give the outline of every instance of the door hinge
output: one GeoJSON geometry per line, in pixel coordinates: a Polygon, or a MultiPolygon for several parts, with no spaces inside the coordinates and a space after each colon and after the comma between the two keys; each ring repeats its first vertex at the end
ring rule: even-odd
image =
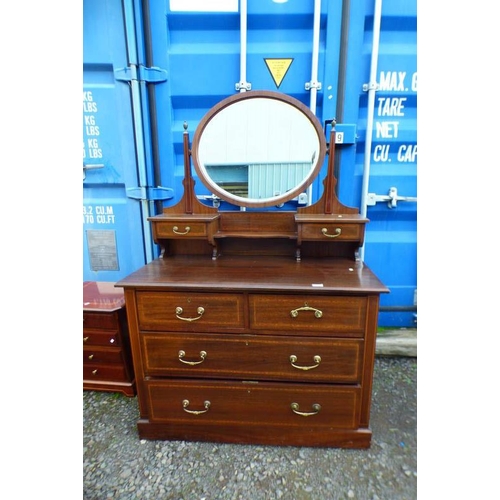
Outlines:
{"type": "Polygon", "coordinates": [[[378,195],[374,193],[368,193],[367,197],[366,206],[374,206],[378,202],[387,202],[389,208],[397,208],[397,201],[413,202],[417,202],[417,198],[415,197],[399,196],[396,187],[390,187],[388,195],[378,195]]]}
{"type": "Polygon", "coordinates": [[[141,65],[137,66],[133,64],[128,67],[115,69],[114,71],[115,79],[119,81],[124,81],[128,82],[134,80],[143,81],[149,83],[158,83],[166,81],[168,79],[168,75],[167,71],[158,67],[152,67],[148,68],[141,65]]]}
{"type": "Polygon", "coordinates": [[[320,90],[322,89],[322,85],[321,82],[320,82],[312,80],[308,82],[306,82],[304,86],[305,90],[309,90],[314,89],[320,90]]]}
{"type": "Polygon", "coordinates": [[[235,84],[235,89],[239,91],[250,91],[251,89],[251,83],[245,81],[241,81],[235,84]]]}
{"type": "Polygon", "coordinates": [[[132,188],[126,188],[127,197],[138,200],[159,201],[170,199],[174,197],[173,189],[164,187],[136,187],[132,188]]]}

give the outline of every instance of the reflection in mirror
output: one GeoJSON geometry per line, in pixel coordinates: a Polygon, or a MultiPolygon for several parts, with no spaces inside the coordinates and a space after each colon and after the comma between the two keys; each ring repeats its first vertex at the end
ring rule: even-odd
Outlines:
{"type": "Polygon", "coordinates": [[[233,96],[211,110],[202,121],[195,134],[193,159],[198,175],[209,190],[229,202],[242,206],[268,206],[297,197],[314,179],[324,158],[325,143],[321,127],[314,115],[301,103],[287,96],[272,92],[256,91],[233,96]]]}

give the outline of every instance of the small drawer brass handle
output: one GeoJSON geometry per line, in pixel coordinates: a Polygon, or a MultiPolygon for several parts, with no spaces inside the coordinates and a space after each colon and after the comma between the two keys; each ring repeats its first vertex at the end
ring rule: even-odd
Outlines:
{"type": "Polygon", "coordinates": [[[88,359],[91,360],[93,359],[94,355],[95,354],[92,354],[88,356],[88,359]]]}
{"type": "Polygon", "coordinates": [[[187,364],[192,366],[197,365],[203,363],[207,356],[207,352],[202,350],[201,352],[200,350],[200,356],[201,360],[199,361],[188,361],[183,359],[186,355],[185,351],[181,350],[180,350],[178,354],[179,361],[180,361],[185,364],[187,364]]]}
{"type": "Polygon", "coordinates": [[[208,400],[204,402],[204,406],[205,410],[189,410],[188,407],[190,403],[189,400],[186,399],[182,401],[182,406],[184,411],[191,414],[196,415],[198,415],[206,413],[209,409],[211,404],[208,400]]]}
{"type": "Polygon", "coordinates": [[[328,229],[326,228],[322,228],[321,231],[324,236],[331,238],[335,238],[341,235],[342,230],[340,229],[342,228],[336,228],[335,230],[335,234],[326,234],[328,233],[328,229]]]}
{"type": "Polygon", "coordinates": [[[178,235],[185,235],[189,233],[191,229],[189,226],[186,226],[184,232],[179,231],[179,227],[178,226],[174,226],[173,228],[173,232],[178,235]]]}
{"type": "Polygon", "coordinates": [[[97,369],[93,370],[92,373],[93,375],[97,375],[98,371],[97,369]]]}
{"type": "Polygon", "coordinates": [[[321,405],[317,403],[313,404],[312,406],[313,412],[303,412],[299,411],[299,404],[295,402],[294,401],[291,405],[291,407],[292,411],[297,414],[305,417],[312,416],[318,414],[321,409],[321,405]]]}
{"type": "Polygon", "coordinates": [[[89,338],[89,336],[87,336],[83,338],[83,342],[87,342],[89,338]]]}
{"type": "Polygon", "coordinates": [[[302,366],[296,365],[297,359],[298,359],[296,355],[291,355],[289,359],[290,359],[290,362],[293,367],[302,370],[307,371],[315,368],[318,367],[321,361],[321,357],[318,355],[314,355],[313,359],[316,364],[315,365],[307,366],[302,366]]]}
{"type": "Polygon", "coordinates": [[[175,314],[176,312],[176,317],[181,320],[190,322],[198,320],[202,317],[205,311],[203,307],[201,307],[201,306],[197,308],[197,312],[199,316],[192,318],[185,318],[180,316],[183,312],[183,311],[182,307],[176,307],[175,314]]]}
{"type": "Polygon", "coordinates": [[[313,311],[316,318],[321,318],[323,314],[321,310],[310,307],[306,303],[304,306],[290,311],[291,316],[294,318],[298,317],[299,311],[313,311]]]}

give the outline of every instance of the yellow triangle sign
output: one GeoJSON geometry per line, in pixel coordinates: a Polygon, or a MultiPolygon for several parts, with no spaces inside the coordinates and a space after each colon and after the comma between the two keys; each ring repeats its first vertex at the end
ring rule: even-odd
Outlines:
{"type": "Polygon", "coordinates": [[[293,58],[265,58],[265,62],[272,76],[277,88],[279,88],[290,66],[293,61],[293,58]]]}

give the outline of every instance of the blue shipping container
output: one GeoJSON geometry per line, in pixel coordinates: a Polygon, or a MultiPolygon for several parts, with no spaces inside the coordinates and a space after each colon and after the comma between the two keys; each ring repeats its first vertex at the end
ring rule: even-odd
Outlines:
{"type": "MultiPolygon", "coordinates": [[[[414,327],[416,319],[417,215],[416,193],[417,151],[417,19],[416,0],[291,0],[287,1],[259,0],[148,0],[84,0],[83,181],[84,280],[117,281],[158,256],[147,218],[178,202],[183,194],[183,123],[187,122],[191,138],[201,118],[217,102],[237,92],[248,90],[274,90],[293,96],[311,108],[328,132],[332,121],[336,120],[338,195],[343,204],[358,207],[369,219],[362,256],[367,264],[392,291],[381,297],[379,326],[414,327]]],[[[326,165],[308,193],[312,203],[320,197],[326,165]]],[[[200,181],[195,182],[198,196],[210,196],[200,181]]],[[[221,209],[234,210],[238,207],[221,205],[221,209]]]]}

